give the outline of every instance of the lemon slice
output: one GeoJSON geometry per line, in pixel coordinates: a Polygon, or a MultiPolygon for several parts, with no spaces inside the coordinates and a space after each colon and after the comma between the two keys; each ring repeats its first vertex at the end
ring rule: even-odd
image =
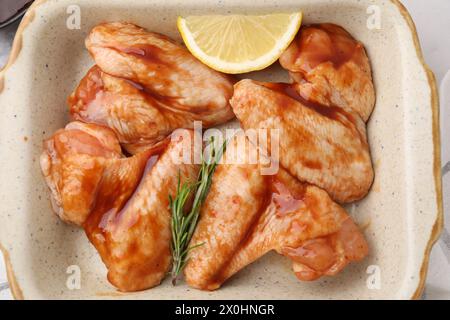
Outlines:
{"type": "Polygon", "coordinates": [[[302,16],[301,12],[294,13],[281,13],[257,16],[237,15],[219,15],[179,17],[177,23],[178,28],[187,47],[192,54],[205,64],[214,69],[223,72],[233,74],[248,72],[263,69],[276,61],[294,38],[300,27],[302,16]]]}

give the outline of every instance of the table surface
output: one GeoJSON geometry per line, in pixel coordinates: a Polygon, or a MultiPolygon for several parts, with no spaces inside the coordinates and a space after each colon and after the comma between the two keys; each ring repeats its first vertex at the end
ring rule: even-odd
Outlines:
{"type": "MultiPolygon", "coordinates": [[[[442,164],[443,170],[444,202],[444,211],[447,218],[450,214],[450,139],[448,139],[450,132],[450,37],[447,32],[450,28],[450,0],[403,0],[404,5],[408,8],[416,24],[426,61],[434,72],[440,89],[441,103],[442,164]]],[[[450,299],[450,222],[446,219],[446,227],[442,233],[441,238],[432,251],[426,287],[423,298],[428,299],[450,299]]],[[[0,30],[0,68],[6,61],[11,47],[11,43],[18,25],[18,22],[0,30]]],[[[0,254],[0,299],[12,299],[7,283],[3,259],[0,254]]]]}

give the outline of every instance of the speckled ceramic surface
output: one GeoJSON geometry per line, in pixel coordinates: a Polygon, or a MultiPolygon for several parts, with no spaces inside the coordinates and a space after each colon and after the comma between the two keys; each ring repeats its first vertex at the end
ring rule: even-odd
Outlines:
{"type": "MultiPolygon", "coordinates": [[[[250,2],[236,0],[214,1],[170,1],[50,0],[36,2],[28,13],[19,29],[8,65],[0,74],[0,241],[7,263],[9,281],[15,298],[81,298],[198,299],[202,298],[225,299],[245,298],[249,299],[384,298],[408,298],[420,296],[426,274],[429,252],[442,227],[442,209],[438,125],[438,103],[433,74],[424,65],[414,27],[406,11],[397,1],[385,0],[333,0],[290,0],[274,1],[254,0],[250,2]],[[102,21],[127,20],[180,40],[175,23],[177,15],[220,13],[260,13],[299,10],[304,10],[304,23],[333,22],[343,26],[365,45],[371,60],[377,93],[377,104],[369,123],[368,131],[376,177],[372,190],[366,199],[348,207],[349,212],[364,229],[371,249],[370,256],[360,264],[351,265],[339,276],[310,283],[298,282],[291,271],[289,262],[277,255],[270,254],[242,271],[221,289],[214,292],[203,292],[180,285],[174,288],[168,281],[153,289],[133,294],[120,294],[106,281],[106,270],[82,230],[63,224],[51,211],[48,191],[40,172],[38,160],[43,140],[68,121],[66,98],[93,62],[84,47],[84,39],[91,27],[102,21]],[[81,29],[70,30],[66,25],[68,6],[77,4],[81,10],[81,29]],[[66,284],[68,277],[67,268],[72,265],[79,266],[81,273],[81,289],[70,290],[66,284]],[[368,29],[367,20],[373,12],[373,4],[380,10],[381,29],[368,29]],[[366,285],[374,268],[379,271],[380,287],[366,285]]],[[[244,75],[253,79],[286,80],[288,76],[275,65],[262,72],[244,75]]]]}

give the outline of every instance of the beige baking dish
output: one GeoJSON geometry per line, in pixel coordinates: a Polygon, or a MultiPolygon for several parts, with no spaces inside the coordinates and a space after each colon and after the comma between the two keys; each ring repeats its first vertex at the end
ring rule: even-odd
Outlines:
{"type": "MultiPolygon", "coordinates": [[[[308,0],[253,1],[233,0],[135,1],[41,0],[34,3],[20,25],[7,66],[0,74],[0,241],[7,265],[8,275],[13,294],[18,299],[49,298],[79,298],[198,299],[202,298],[223,299],[245,298],[250,299],[306,299],[329,298],[341,299],[418,298],[423,289],[431,247],[439,235],[442,224],[442,209],[438,101],[434,77],[424,62],[413,22],[405,9],[398,1],[308,0]],[[173,288],[168,280],[157,288],[133,294],[118,294],[106,281],[106,271],[97,254],[81,230],[64,224],[52,213],[47,188],[41,176],[38,161],[42,140],[68,121],[66,98],[92,63],[84,47],[84,39],[90,28],[102,21],[127,20],[180,40],[175,24],[177,15],[199,14],[256,13],[289,11],[304,10],[304,23],[319,22],[332,22],[342,25],[365,44],[372,63],[377,95],[377,105],[369,123],[369,136],[376,174],[375,182],[368,197],[348,208],[359,224],[364,227],[371,249],[370,255],[363,263],[352,265],[338,276],[311,283],[300,283],[294,277],[286,260],[276,255],[269,255],[242,271],[221,289],[214,292],[201,292],[182,285],[173,288]],[[66,285],[71,265],[79,266],[81,273],[81,288],[72,290],[66,285]],[[77,9],[74,4],[80,7],[81,29],[67,28],[67,20],[77,9]],[[379,13],[381,28],[370,28],[372,19],[379,13]]],[[[262,72],[246,75],[247,77],[286,81],[286,75],[275,65],[262,72]]]]}

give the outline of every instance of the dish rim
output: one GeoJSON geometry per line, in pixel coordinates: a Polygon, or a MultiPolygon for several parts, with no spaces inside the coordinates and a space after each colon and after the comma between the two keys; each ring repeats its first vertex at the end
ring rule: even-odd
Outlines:
{"type": "MultiPolygon", "coordinates": [[[[442,231],[444,222],[442,185],[441,162],[440,123],[439,118],[440,114],[439,103],[439,98],[435,75],[426,62],[421,47],[416,27],[414,22],[406,7],[402,4],[400,0],[389,0],[397,9],[405,21],[410,30],[417,57],[426,74],[430,90],[432,115],[433,158],[433,171],[436,193],[436,201],[437,215],[426,247],[419,274],[419,281],[416,289],[410,299],[419,299],[424,291],[428,269],[430,256],[432,248],[439,238],[442,231]]],[[[14,38],[10,53],[6,65],[0,71],[0,96],[3,91],[6,71],[14,64],[22,48],[23,40],[23,33],[35,17],[36,8],[49,0],[35,0],[31,5],[20,23],[14,38]]],[[[24,300],[24,296],[16,277],[9,254],[5,247],[0,242],[0,251],[3,255],[8,281],[13,298],[17,300],[24,300]]]]}

